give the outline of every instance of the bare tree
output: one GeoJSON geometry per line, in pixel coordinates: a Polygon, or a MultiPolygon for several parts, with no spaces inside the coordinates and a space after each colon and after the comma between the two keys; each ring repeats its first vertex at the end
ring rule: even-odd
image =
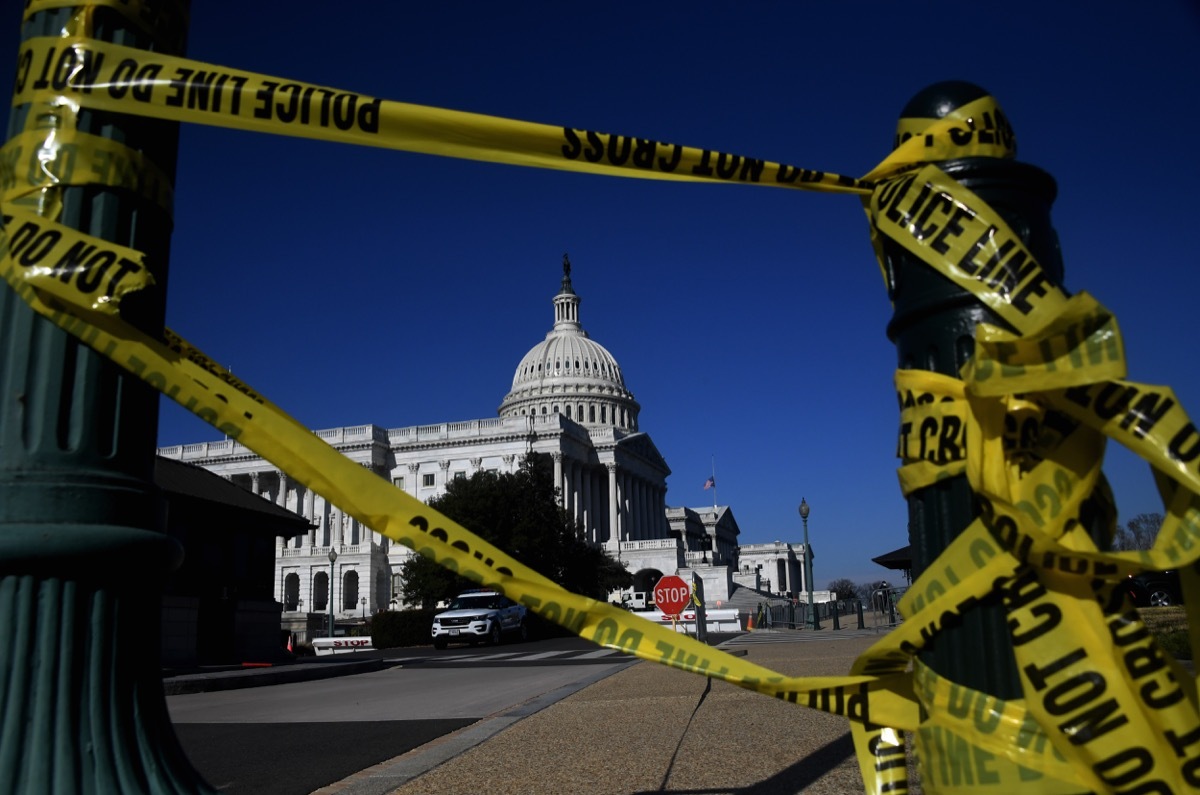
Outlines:
{"type": "Polygon", "coordinates": [[[862,583],[858,585],[856,591],[857,597],[865,604],[870,604],[875,593],[880,587],[882,581],[876,580],[868,582],[862,583]]]}
{"type": "Polygon", "coordinates": [[[1113,541],[1113,547],[1114,551],[1150,550],[1164,519],[1160,513],[1143,513],[1135,516],[1123,526],[1118,526],[1113,541]]]}
{"type": "Polygon", "coordinates": [[[828,584],[828,590],[833,592],[838,600],[847,600],[856,598],[857,589],[854,583],[850,580],[846,578],[840,578],[832,581],[828,584]]]}

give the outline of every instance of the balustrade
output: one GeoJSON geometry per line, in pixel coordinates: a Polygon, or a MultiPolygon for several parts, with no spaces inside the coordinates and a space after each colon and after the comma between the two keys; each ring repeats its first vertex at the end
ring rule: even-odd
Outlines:
{"type": "Polygon", "coordinates": [[[678,545],[678,541],[673,538],[667,538],[663,539],[652,539],[622,542],[620,546],[621,550],[627,550],[631,551],[657,549],[675,549],[678,545]]]}

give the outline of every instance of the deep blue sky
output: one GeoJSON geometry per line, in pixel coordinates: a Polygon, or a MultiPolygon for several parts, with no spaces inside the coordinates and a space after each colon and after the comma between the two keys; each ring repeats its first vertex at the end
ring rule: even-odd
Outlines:
{"type": "MultiPolygon", "coordinates": [[[[669,183],[561,173],[189,126],[182,131],[168,324],[312,428],[369,423],[396,427],[494,416],[520,358],[549,330],[563,252],[570,252],[584,327],[616,356],[642,409],[641,422],[671,466],[668,504],[703,506],[713,497],[701,487],[715,460],[719,502],[732,506],[745,542],[801,539],[796,504],[807,497],[818,581],[897,579],[869,559],[907,543],[906,510],[895,479],[897,410],[891,385],[896,352],[884,333],[891,312],[857,199],[758,187],[669,183]]],[[[1014,2],[997,5],[860,3],[618,4],[374,3],[330,15],[326,2],[195,2],[188,51],[193,58],[404,101],[670,141],[851,175],[864,174],[887,153],[898,113],[912,93],[939,79],[969,79],[995,94],[1017,130],[1021,159],[1049,170],[1060,183],[1054,218],[1064,251],[1068,289],[1090,291],[1118,315],[1128,348],[1131,379],[1172,385],[1195,418],[1200,415],[1200,381],[1194,348],[1198,260],[1193,195],[1200,180],[1196,103],[1200,98],[1200,17],[1193,2],[1147,4],[1014,2]]],[[[1145,466],[1112,444],[1106,460],[1123,519],[1161,508],[1145,466]]],[[[216,432],[164,400],[160,444],[218,439],[216,432]]],[[[15,52],[17,10],[8,8],[0,32],[15,52]]]]}

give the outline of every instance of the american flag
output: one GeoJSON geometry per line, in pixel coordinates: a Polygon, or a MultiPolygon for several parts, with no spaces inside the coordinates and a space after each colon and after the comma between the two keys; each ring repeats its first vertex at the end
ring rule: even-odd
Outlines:
{"type": "Polygon", "coordinates": [[[703,488],[706,490],[711,489],[715,489],[715,477],[710,476],[705,482],[703,488]]]}

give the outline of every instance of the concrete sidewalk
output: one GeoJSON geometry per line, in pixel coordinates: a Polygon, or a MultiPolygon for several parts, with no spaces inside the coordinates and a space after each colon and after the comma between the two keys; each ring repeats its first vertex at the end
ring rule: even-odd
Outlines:
{"type": "MultiPolygon", "coordinates": [[[[398,795],[583,793],[596,795],[658,792],[763,795],[790,793],[863,793],[847,720],[804,708],[723,683],[648,662],[639,662],[545,706],[530,703],[527,715],[494,716],[318,791],[323,794],[360,795],[394,792],[398,795]]],[[[882,636],[870,631],[800,631],[754,632],[732,643],[749,661],[788,676],[845,675],[859,655],[882,636]]]]}

